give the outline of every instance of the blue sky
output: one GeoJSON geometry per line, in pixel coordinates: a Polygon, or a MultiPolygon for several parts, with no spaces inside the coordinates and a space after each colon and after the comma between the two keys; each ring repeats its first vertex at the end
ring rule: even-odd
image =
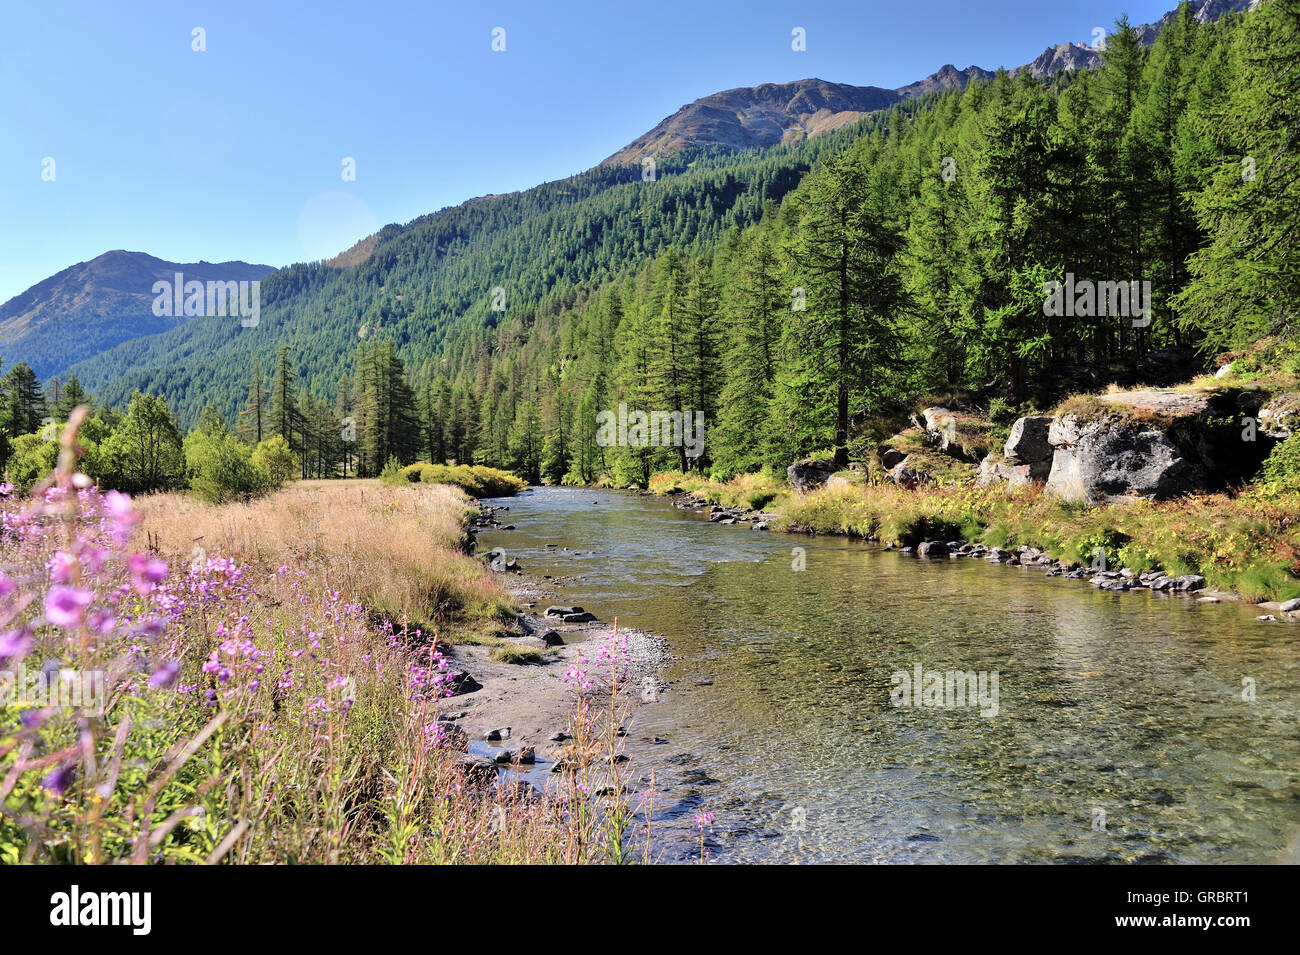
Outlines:
{"type": "Polygon", "coordinates": [[[93,0],[60,4],[12,3],[0,15],[0,302],[73,263],[122,247],[177,261],[244,259],[278,266],[334,254],[375,229],[486,193],[518,190],[588,169],[685,103],[718,90],[815,76],[838,82],[896,88],[945,65],[1014,66],[1033,58],[1051,42],[1082,41],[1126,11],[1134,23],[1151,22],[1175,4],[1173,0],[835,0],[831,2],[562,2],[441,4],[424,0],[168,3],[93,0]],[[791,50],[791,30],[805,28],[807,52],[791,50]],[[356,181],[341,180],[343,158],[356,159],[356,181]],[[492,51],[492,29],[505,28],[505,52],[492,51]],[[205,30],[206,52],[192,50],[195,27],[205,30]],[[53,158],[54,181],[43,181],[46,157],[53,158]]]}

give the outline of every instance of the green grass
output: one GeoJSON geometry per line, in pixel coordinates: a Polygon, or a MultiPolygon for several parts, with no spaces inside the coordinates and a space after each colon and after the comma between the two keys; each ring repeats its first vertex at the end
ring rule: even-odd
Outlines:
{"type": "Polygon", "coordinates": [[[491,650],[490,655],[493,659],[503,663],[520,664],[531,664],[540,663],[545,655],[538,649],[511,644],[502,644],[491,650]]]}
{"type": "Polygon", "coordinates": [[[386,484],[444,484],[459,487],[474,498],[512,496],[527,488],[527,482],[510,472],[485,466],[454,465],[450,466],[419,462],[402,468],[383,477],[386,484]]]}
{"type": "Polygon", "coordinates": [[[1300,509],[1300,493],[1225,495],[1198,495],[1163,503],[1139,500],[1111,506],[1066,505],[1030,487],[1011,492],[995,488],[930,485],[912,491],[884,482],[859,486],[839,486],[788,499],[774,519],[776,529],[855,536],[895,545],[913,545],[927,539],[962,540],[1009,548],[1024,544],[1039,547],[1054,559],[1092,565],[1100,549],[1110,569],[1128,567],[1136,572],[1161,571],[1169,575],[1202,574],[1213,589],[1236,592],[1249,601],[1283,600],[1300,595],[1300,529],[1293,517],[1300,509]]]}

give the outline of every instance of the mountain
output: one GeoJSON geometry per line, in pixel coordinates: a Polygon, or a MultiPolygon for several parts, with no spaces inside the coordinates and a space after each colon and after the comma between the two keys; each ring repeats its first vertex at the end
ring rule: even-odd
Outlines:
{"type": "Polygon", "coordinates": [[[896,92],[903,98],[915,98],[933,92],[942,92],[954,89],[964,89],[969,82],[993,80],[995,73],[973,65],[963,70],[959,70],[949,63],[935,73],[920,81],[899,88],[896,92]]]}
{"type": "MultiPolygon", "coordinates": [[[[1036,78],[1042,78],[1066,71],[1080,71],[1097,67],[1101,61],[1101,54],[1096,50],[1081,43],[1062,43],[1048,48],[1030,63],[1018,68],[1011,72],[1016,73],[1025,68],[1036,78]]],[[[1154,43],[1154,32],[1150,41],[1154,43]]]]}
{"type": "Polygon", "coordinates": [[[716,93],[688,104],[603,162],[616,165],[637,162],[643,157],[671,155],[688,146],[723,147],[733,151],[765,147],[797,141],[852,124],[869,114],[894,104],[902,98],[898,92],[875,87],[859,87],[811,78],[783,84],[766,84],[751,88],[739,88],[716,93]]]}
{"type": "MultiPolygon", "coordinates": [[[[946,65],[925,79],[894,90],[807,80],[724,91],[687,105],[599,165],[582,174],[517,193],[485,197],[384,228],[328,262],[279,269],[263,281],[261,327],[231,332],[226,324],[153,318],[148,306],[153,272],[106,292],[92,282],[64,297],[46,295],[64,280],[77,287],[65,271],[4,306],[0,354],[10,361],[26,357],[44,376],[74,368],[85,385],[109,403],[122,404],[134,388],[164,394],[184,424],[192,423],[209,400],[230,416],[239,407],[248,367],[255,356],[268,366],[277,344],[290,344],[303,386],[331,395],[358,339],[381,330],[393,336],[413,373],[422,381],[473,362],[473,356],[507,348],[506,336],[523,336],[540,315],[572,304],[613,273],[635,268],[670,245],[689,250],[758,220],[766,203],[779,201],[795,187],[823,151],[832,151],[871,131],[888,109],[912,109],[926,97],[993,77],[987,69],[946,65]],[[639,158],[656,156],[657,181],[642,181],[639,158]],[[506,311],[498,314],[489,304],[497,287],[506,290],[506,311]],[[101,303],[82,316],[69,306],[80,298],[101,303]],[[83,339],[68,346],[69,326],[83,339]]],[[[1041,76],[1097,64],[1097,52],[1067,42],[1023,66],[1041,76]]],[[[1193,6],[1199,23],[1248,6],[1250,0],[1203,0],[1193,6]]],[[[1147,43],[1172,18],[1138,30],[1147,43]]],[[[182,267],[143,256],[165,274],[182,267]]]]}
{"type": "Polygon", "coordinates": [[[758,222],[769,203],[779,203],[825,153],[840,149],[881,124],[887,112],[856,126],[768,149],[717,154],[694,145],[658,162],[655,181],[643,181],[640,166],[601,165],[578,175],[520,192],[487,196],[382,229],[330,261],[295,265],[272,272],[262,281],[260,323],[251,329],[223,320],[192,320],[158,334],[127,342],[82,361],[71,369],[95,397],[111,405],[125,405],[134,389],[164,396],[184,427],[193,424],[209,401],[231,419],[245,399],[248,374],[254,358],[270,369],[278,346],[289,345],[299,384],[319,395],[333,395],[358,343],[382,336],[394,340],[407,367],[419,382],[474,364],[480,356],[516,349],[537,323],[580,300],[610,276],[641,265],[671,246],[691,251],[758,222]]]}
{"type": "MultiPolygon", "coordinates": [[[[729,90],[707,96],[684,106],[649,131],[606,159],[603,164],[639,163],[644,157],[662,158],[690,145],[735,150],[761,148],[797,141],[850,125],[871,113],[932,92],[964,88],[971,81],[992,79],[996,73],[973,65],[962,71],[949,64],[922,80],[891,90],[873,86],[861,87],[812,79],[729,90]]],[[[1101,52],[1080,42],[1065,42],[1049,47],[1032,61],[1010,70],[1013,75],[1025,69],[1038,79],[1064,72],[1097,68],[1101,61],[1101,52]]],[[[1214,22],[1224,14],[1247,9],[1254,0],[1196,0],[1192,4],[1196,23],[1214,22]]],[[[1176,9],[1164,15],[1158,22],[1134,27],[1142,44],[1151,47],[1160,30],[1176,16],[1176,9]]]]}
{"type": "Polygon", "coordinates": [[[238,261],[218,263],[172,263],[141,252],[115,250],[65,269],[0,305],[0,354],[8,365],[25,360],[41,379],[61,372],[77,362],[134,339],[166,331],[187,320],[182,316],[154,316],[152,287],[157,280],[173,281],[179,271],[189,280],[253,281],[275,270],[271,267],[238,261]]]}

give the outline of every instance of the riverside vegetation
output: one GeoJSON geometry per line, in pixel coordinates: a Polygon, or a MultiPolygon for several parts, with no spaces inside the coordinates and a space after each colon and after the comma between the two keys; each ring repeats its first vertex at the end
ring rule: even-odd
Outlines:
{"type": "MultiPolygon", "coordinates": [[[[1294,434],[1294,411],[1224,421],[1193,419],[1195,438],[1207,427],[1225,428],[1229,439],[1219,456],[1263,459],[1246,483],[1232,483],[1217,492],[1185,493],[1164,501],[1134,493],[1101,503],[1063,500],[1040,480],[1010,484],[988,479],[983,465],[999,455],[989,450],[1007,437],[1006,417],[1015,411],[1004,407],[1001,423],[973,407],[954,416],[961,424],[953,430],[927,430],[920,408],[912,417],[918,424],[877,442],[861,463],[840,471],[829,461],[819,475],[824,482],[802,494],[771,474],[745,474],[723,481],[693,473],[671,472],[654,476],[648,486],[658,494],[684,494],[737,513],[755,512],[761,526],[795,532],[847,535],[896,547],[914,547],[929,540],[963,541],[995,548],[1034,547],[1065,565],[1143,573],[1204,576],[1206,586],[1254,602],[1293,600],[1300,596],[1300,442],[1294,434]]],[[[1294,409],[1300,380],[1300,346],[1268,341],[1245,352],[1226,356],[1219,373],[1156,394],[1173,399],[1219,393],[1248,397],[1251,407],[1294,409]]],[[[1053,414],[1092,417],[1117,429],[1137,419],[1158,432],[1169,425],[1124,402],[1124,391],[1105,395],[1075,395],[1061,402],[1053,414]]]]}
{"type": "Polygon", "coordinates": [[[627,862],[640,825],[614,773],[621,700],[619,639],[611,634],[596,668],[580,657],[572,676],[574,742],[564,771],[546,794],[477,771],[462,756],[464,736],[438,717],[438,702],[457,690],[442,649],[458,630],[508,613],[507,596],[462,546],[469,499],[448,485],[393,490],[373,482],[291,487],[251,502],[216,505],[189,496],[157,495],[135,502],[117,490],[102,493],[76,467],[80,408],[64,431],[58,469],[25,499],[9,484],[0,489],[0,594],[0,665],[7,673],[45,673],[55,683],[102,674],[102,707],[53,705],[53,696],[7,682],[0,717],[0,862],[223,862],[627,862]]]}
{"type": "MultiPolygon", "coordinates": [[[[1300,295],[1300,160],[1295,149],[1300,83],[1300,0],[1266,0],[1254,9],[1200,24],[1185,3],[1148,50],[1125,19],[1108,39],[1099,70],[1035,79],[1027,70],[924,96],[812,141],[737,155],[692,150],[662,162],[659,182],[615,166],[388,229],[355,256],[269,275],[259,337],[199,322],[97,357],[81,366],[99,401],[77,379],[43,383],[20,361],[0,380],[0,464],[6,476],[0,533],[0,666],[50,663],[107,676],[103,714],[6,703],[0,739],[0,859],[7,861],[625,861],[635,843],[620,785],[582,776],[616,764],[617,721],[587,697],[577,700],[578,758],[556,791],[539,800],[469,771],[436,706],[456,685],[440,646],[489,633],[510,611],[504,591],[462,548],[468,497],[510,493],[529,483],[611,484],[700,494],[717,503],[771,513],[770,527],[865,537],[900,546],[938,539],[1039,547],[1058,560],[1196,576],[1253,600],[1300,595],[1300,438],[1276,423],[1260,444],[1237,443],[1242,465],[1165,492],[1070,501],[1037,486],[981,486],[978,465],[996,473],[1013,422],[1032,417],[1169,436],[1177,426],[1120,400],[1136,387],[1231,401],[1231,416],[1212,403],[1197,424],[1215,439],[1300,394],[1293,324],[1300,295]],[[604,447],[597,439],[598,414],[622,404],[645,410],[696,408],[710,422],[705,454],[690,459],[681,447],[604,447]],[[1138,324],[1099,313],[1066,318],[1044,310],[1043,288],[1069,274],[1085,282],[1151,281],[1150,309],[1138,324]],[[816,463],[830,480],[804,493],[783,480],[796,460],[816,463]],[[283,334],[295,312],[338,334],[283,334]],[[907,422],[929,410],[948,414],[951,430],[907,422]],[[455,261],[455,282],[433,283],[427,268],[455,261]],[[501,281],[508,307],[491,312],[487,291],[501,281]]],[[[570,676],[579,695],[600,690],[580,664],[570,676]]],[[[616,640],[600,661],[618,673],[616,640]]]]}

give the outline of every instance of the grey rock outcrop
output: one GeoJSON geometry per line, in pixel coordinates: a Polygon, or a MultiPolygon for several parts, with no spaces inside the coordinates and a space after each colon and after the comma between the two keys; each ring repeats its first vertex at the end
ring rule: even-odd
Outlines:
{"type": "Polygon", "coordinates": [[[802,459],[790,465],[787,470],[787,477],[790,484],[796,491],[803,493],[820,488],[834,474],[837,469],[833,462],[829,460],[802,459]]]}
{"type": "Polygon", "coordinates": [[[1020,417],[1013,425],[1004,447],[1004,457],[1007,464],[1015,466],[1028,466],[1033,480],[1045,480],[1050,472],[1055,450],[1049,439],[1050,429],[1054,419],[1047,415],[1020,417]]]}
{"type": "Polygon", "coordinates": [[[1069,414],[1053,422],[1049,430],[1049,441],[1055,451],[1045,490],[1065,501],[1099,503],[1118,500],[1133,494],[1156,499],[1163,499],[1205,487],[1207,476],[1201,462],[1190,458],[1161,430],[1136,421],[1100,419],[1082,424],[1075,415],[1069,414]]]}
{"type": "Polygon", "coordinates": [[[1014,465],[998,459],[997,455],[990,454],[980,462],[977,483],[982,487],[1006,484],[1009,489],[1020,487],[1032,482],[1030,465],[1014,465]]]}

